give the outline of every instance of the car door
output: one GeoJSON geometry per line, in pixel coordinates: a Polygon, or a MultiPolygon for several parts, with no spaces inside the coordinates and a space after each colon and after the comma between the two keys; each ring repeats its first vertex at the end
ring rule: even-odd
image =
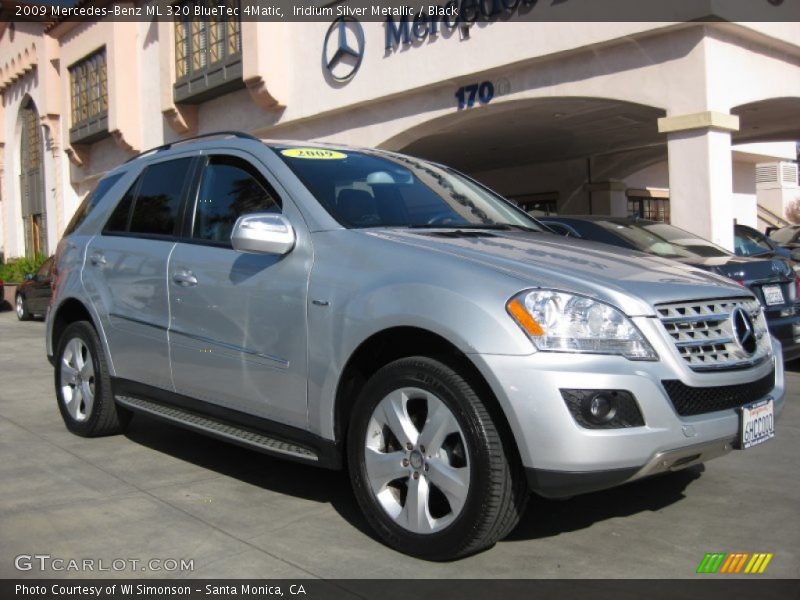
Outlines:
{"type": "Polygon", "coordinates": [[[101,234],[94,237],[88,245],[83,276],[84,285],[103,324],[117,377],[169,390],[172,388],[167,331],[169,323],[169,308],[167,294],[167,262],[176,240],[180,209],[195,159],[190,156],[149,164],[122,198],[112,213],[101,234]]]}
{"type": "Polygon", "coordinates": [[[51,257],[42,264],[35,275],[26,294],[26,300],[29,311],[38,314],[42,314],[45,312],[51,296],[52,295],[50,274],[53,260],[51,257]]]}
{"type": "Polygon", "coordinates": [[[194,198],[189,202],[184,232],[169,261],[168,279],[171,316],[169,339],[174,386],[178,393],[206,403],[299,427],[307,426],[306,388],[307,374],[306,297],[312,254],[310,239],[299,213],[283,194],[276,192],[277,183],[255,159],[246,153],[208,156],[202,168],[194,198]],[[283,212],[291,221],[297,233],[297,243],[291,252],[283,256],[241,253],[232,249],[230,235],[237,218],[244,213],[283,212]]]}

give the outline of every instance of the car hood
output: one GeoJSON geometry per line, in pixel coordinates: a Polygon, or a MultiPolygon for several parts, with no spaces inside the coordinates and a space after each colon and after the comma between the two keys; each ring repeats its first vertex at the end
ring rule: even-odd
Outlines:
{"type": "Polygon", "coordinates": [[[600,243],[564,237],[550,233],[509,231],[385,228],[374,228],[360,232],[394,243],[403,244],[446,254],[494,269],[522,280],[521,287],[537,287],[550,288],[587,295],[612,303],[631,316],[651,316],[655,314],[652,306],[661,303],[749,295],[742,287],[724,277],[665,259],[600,243]]]}
{"type": "Polygon", "coordinates": [[[682,258],[677,260],[682,263],[718,273],[727,277],[746,282],[758,281],[763,282],[785,282],[793,279],[793,271],[786,260],[772,253],[766,253],[757,257],[725,256],[721,257],[699,258],[682,258]]]}

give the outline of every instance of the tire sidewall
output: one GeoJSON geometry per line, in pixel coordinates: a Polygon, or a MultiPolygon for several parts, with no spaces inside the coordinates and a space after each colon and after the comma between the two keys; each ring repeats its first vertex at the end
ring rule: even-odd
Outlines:
{"type": "Polygon", "coordinates": [[[22,294],[17,294],[15,301],[15,312],[17,316],[18,320],[23,321],[28,320],[30,316],[30,313],[27,308],[25,299],[22,294]],[[21,304],[21,310],[19,309],[21,304]]]}
{"type": "Polygon", "coordinates": [[[489,443],[481,422],[461,388],[465,381],[448,367],[430,359],[400,359],[386,366],[373,376],[364,387],[353,410],[349,429],[347,447],[348,463],[355,495],[367,519],[380,536],[391,545],[404,553],[435,560],[442,556],[452,555],[471,540],[475,529],[479,527],[490,483],[489,443]],[[373,494],[366,472],[364,454],[366,431],[375,408],[390,392],[403,387],[416,387],[434,394],[448,407],[464,433],[470,468],[470,483],[467,499],[460,513],[452,523],[440,531],[430,534],[415,534],[398,525],[385,511],[373,494]]]}
{"type": "Polygon", "coordinates": [[[82,321],[71,324],[67,327],[60,339],[55,356],[55,388],[58,407],[67,428],[78,435],[87,436],[93,433],[100,415],[102,405],[112,400],[110,380],[106,366],[99,354],[99,340],[95,331],[92,326],[82,321]],[[95,383],[94,400],[91,412],[85,421],[76,421],[69,413],[62,393],[61,372],[64,351],[68,343],[78,337],[86,346],[91,359],[95,375],[95,383]]]}

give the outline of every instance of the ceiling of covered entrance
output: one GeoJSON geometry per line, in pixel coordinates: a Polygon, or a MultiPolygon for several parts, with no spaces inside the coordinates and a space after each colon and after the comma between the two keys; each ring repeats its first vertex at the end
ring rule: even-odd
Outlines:
{"type": "MultiPolygon", "coordinates": [[[[666,137],[657,131],[657,119],[665,115],[663,109],[611,100],[580,98],[549,98],[506,102],[463,110],[419,126],[417,138],[401,148],[404,152],[448,164],[467,172],[491,170],[496,168],[604,155],[637,149],[651,149],[660,146],[665,147],[666,137]]],[[[412,137],[416,132],[412,130],[403,135],[412,137]]]]}
{"type": "Polygon", "coordinates": [[[800,140],[800,98],[790,98],[768,99],[736,107],[730,112],[740,117],[740,130],[732,135],[734,143],[770,141],[793,141],[800,140]]]}

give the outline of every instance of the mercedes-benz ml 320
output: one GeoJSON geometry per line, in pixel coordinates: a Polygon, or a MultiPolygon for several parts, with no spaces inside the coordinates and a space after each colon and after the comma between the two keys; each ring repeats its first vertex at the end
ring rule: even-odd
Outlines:
{"type": "Polygon", "coordinates": [[[326,468],[347,468],[358,503],[380,539],[401,551],[429,559],[451,559],[484,549],[513,530],[531,490],[547,497],[571,496],[686,467],[769,440],[783,403],[784,379],[780,345],[770,337],[759,302],[748,290],[720,276],[661,259],[549,233],[532,218],[479,183],[447,167],[396,153],[299,143],[265,142],[235,132],[155,148],[108,173],[79,209],[58,248],[53,278],[55,290],[46,325],[47,351],[54,365],[57,402],[68,429],[84,437],[118,433],[135,413],[142,413],[273,455],[326,468]]]}

